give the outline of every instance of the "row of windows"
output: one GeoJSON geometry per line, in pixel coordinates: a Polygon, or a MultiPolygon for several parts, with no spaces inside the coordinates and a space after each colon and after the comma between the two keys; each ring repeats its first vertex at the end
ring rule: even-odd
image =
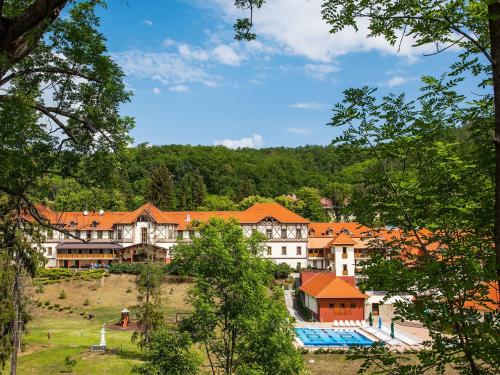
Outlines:
{"type": "MultiPolygon", "coordinates": [[[[269,228],[267,228],[265,234],[266,234],[266,238],[271,239],[273,239],[273,229],[269,228]]],[[[302,229],[300,228],[296,228],[295,234],[295,238],[302,238],[302,229]]],[[[283,239],[287,239],[287,230],[286,228],[282,228],[281,230],[281,234],[280,238],[283,239]]],[[[252,229],[252,233],[254,234],[257,233],[257,229],[252,229]]]]}
{"type": "MultiPolygon", "coordinates": [[[[302,248],[301,246],[297,246],[296,249],[296,255],[302,255],[302,248]]],[[[282,246],[281,251],[281,255],[287,255],[287,248],[286,246],[282,246]]],[[[267,249],[267,255],[270,256],[272,255],[272,250],[271,246],[268,246],[267,249]]]]}
{"type": "MultiPolygon", "coordinates": [[[[346,308],[346,304],[344,303],[338,303],[337,305],[334,303],[330,303],[329,306],[329,308],[335,308],[344,309],[346,308]]],[[[350,303],[350,308],[356,308],[356,303],[350,303]]]]}

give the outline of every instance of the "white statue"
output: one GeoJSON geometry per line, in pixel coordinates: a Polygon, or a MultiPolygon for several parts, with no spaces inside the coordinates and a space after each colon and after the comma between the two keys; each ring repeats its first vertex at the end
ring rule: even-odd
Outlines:
{"type": "Polygon", "coordinates": [[[100,344],[101,347],[106,347],[106,340],[105,335],[106,333],[105,326],[104,323],[100,332],[101,333],[100,344]]]}

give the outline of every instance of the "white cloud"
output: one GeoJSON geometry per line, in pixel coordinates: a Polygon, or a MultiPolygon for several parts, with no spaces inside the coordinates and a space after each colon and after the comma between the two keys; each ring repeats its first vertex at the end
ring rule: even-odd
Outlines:
{"type": "Polygon", "coordinates": [[[340,69],[338,65],[328,64],[307,64],[305,65],[304,66],[304,70],[306,74],[317,79],[322,80],[326,79],[329,74],[333,73],[338,72],[340,69]]]}
{"type": "Polygon", "coordinates": [[[288,132],[301,135],[310,135],[312,132],[312,130],[307,128],[299,128],[291,127],[286,129],[288,132]]]}
{"type": "Polygon", "coordinates": [[[243,60],[243,56],[237,53],[230,45],[221,44],[216,47],[212,51],[214,56],[216,60],[224,64],[234,66],[240,65],[241,61],[243,60]]]}
{"type": "Polygon", "coordinates": [[[180,85],[188,83],[201,83],[208,87],[214,87],[220,84],[221,77],[208,73],[204,67],[189,61],[174,53],[162,52],[155,53],[136,50],[114,53],[113,57],[123,69],[127,75],[139,78],[148,78],[162,83],[166,85],[180,85]]]}
{"type": "Polygon", "coordinates": [[[154,94],[160,94],[161,92],[161,90],[159,88],[155,87],[154,87],[152,91],[153,91],[154,94]]]}
{"type": "Polygon", "coordinates": [[[380,83],[380,85],[385,86],[390,88],[398,86],[403,85],[411,81],[415,80],[415,78],[398,75],[396,75],[392,77],[385,81],[380,83]]]}
{"type": "Polygon", "coordinates": [[[189,92],[190,90],[188,86],[184,85],[177,85],[170,87],[169,90],[175,92],[189,92]]]}
{"type": "Polygon", "coordinates": [[[316,102],[300,102],[296,103],[288,105],[289,108],[298,109],[317,110],[322,108],[324,106],[320,103],[316,102]]]}
{"type": "Polygon", "coordinates": [[[179,55],[186,59],[191,60],[203,61],[207,61],[210,57],[208,53],[204,50],[200,48],[194,47],[194,48],[188,45],[188,44],[183,43],[178,45],[178,49],[179,55]]]}
{"type": "MultiPolygon", "coordinates": [[[[254,30],[260,38],[270,41],[285,53],[305,57],[312,61],[326,63],[332,62],[336,57],[355,52],[365,52],[375,50],[383,53],[398,54],[398,46],[391,46],[383,37],[368,38],[368,19],[358,19],[359,32],[355,32],[352,28],[347,28],[333,35],[329,33],[330,28],[322,18],[321,10],[323,0],[267,0],[262,9],[254,13],[254,30]]],[[[218,11],[223,10],[227,22],[232,23],[238,16],[234,6],[234,0],[209,0],[208,2],[218,11]]],[[[400,48],[399,55],[413,60],[417,54],[421,53],[423,49],[412,47],[413,41],[409,38],[405,38],[400,48]]],[[[431,47],[425,47],[426,51],[431,47]]]]}
{"type": "Polygon", "coordinates": [[[228,139],[218,140],[214,142],[214,145],[221,145],[231,149],[246,148],[259,148],[264,144],[264,139],[260,134],[255,134],[251,137],[246,137],[239,139],[232,140],[228,139]]]}
{"type": "Polygon", "coordinates": [[[150,20],[145,20],[144,23],[146,26],[153,26],[153,22],[150,20]]]}

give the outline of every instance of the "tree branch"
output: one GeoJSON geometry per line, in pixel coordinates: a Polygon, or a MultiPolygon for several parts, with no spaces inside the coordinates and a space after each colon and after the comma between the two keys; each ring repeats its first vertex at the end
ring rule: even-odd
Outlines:
{"type": "Polygon", "coordinates": [[[79,143],[76,138],[68,128],[53,114],[49,110],[49,109],[38,103],[31,107],[41,112],[48,117],[57,124],[57,126],[63,130],[74,143],[77,144],[79,143]]]}
{"type": "Polygon", "coordinates": [[[38,68],[26,69],[18,71],[12,73],[0,80],[0,86],[1,86],[13,79],[24,75],[36,73],[61,74],[66,74],[72,76],[80,77],[93,82],[100,83],[101,81],[95,78],[85,74],[73,69],[56,67],[52,67],[48,66],[49,67],[42,67],[38,68]]]}

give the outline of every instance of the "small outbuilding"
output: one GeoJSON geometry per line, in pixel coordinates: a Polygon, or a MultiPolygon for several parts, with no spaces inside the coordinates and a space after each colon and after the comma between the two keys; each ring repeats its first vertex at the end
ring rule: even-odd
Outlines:
{"type": "Polygon", "coordinates": [[[299,289],[303,294],[303,298],[304,306],[310,310],[315,320],[321,322],[332,322],[335,320],[365,320],[365,300],[369,297],[359,291],[359,289],[341,277],[337,277],[331,273],[318,273],[304,281],[299,289]]]}

